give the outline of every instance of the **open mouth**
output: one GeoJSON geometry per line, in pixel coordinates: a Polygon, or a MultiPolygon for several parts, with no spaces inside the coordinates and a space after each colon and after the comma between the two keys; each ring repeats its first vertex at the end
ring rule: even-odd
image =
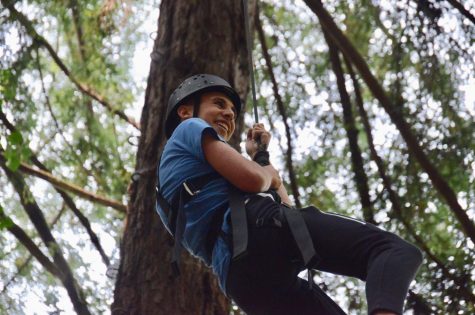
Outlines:
{"type": "Polygon", "coordinates": [[[225,123],[221,122],[217,122],[217,125],[227,133],[229,129],[229,128],[225,123]]]}

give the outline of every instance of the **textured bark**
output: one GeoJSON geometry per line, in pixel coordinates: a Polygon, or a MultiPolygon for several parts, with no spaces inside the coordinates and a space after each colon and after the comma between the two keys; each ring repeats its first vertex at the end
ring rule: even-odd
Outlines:
{"type": "Polygon", "coordinates": [[[262,51],[266,64],[268,74],[272,83],[272,87],[277,106],[278,111],[282,118],[284,125],[287,143],[287,147],[285,159],[286,165],[289,175],[290,185],[296,207],[301,209],[301,205],[299,197],[298,186],[292,157],[293,155],[293,146],[289,123],[288,122],[289,117],[288,116],[281,96],[279,92],[277,81],[275,77],[271,58],[268,51],[264,31],[261,24],[258,12],[257,12],[255,22],[257,32],[262,51]]]}
{"type": "Polygon", "coordinates": [[[324,8],[320,0],[306,0],[304,1],[317,16],[323,28],[325,28],[343,54],[344,54],[358,70],[369,89],[373,95],[379,102],[389,116],[391,120],[397,128],[408,147],[409,151],[429,177],[434,187],[445,200],[456,218],[460,224],[464,233],[475,243],[475,225],[458,201],[456,193],[449,185],[437,168],[428,157],[419,143],[419,141],[412,131],[410,126],[405,119],[400,110],[389,98],[381,85],[371,71],[363,58],[335,23],[330,15],[324,8]]]}
{"type": "MultiPolygon", "coordinates": [[[[248,72],[242,11],[240,1],[211,1],[163,0],[160,6],[160,15],[158,23],[158,35],[154,44],[144,106],[141,119],[142,134],[139,142],[134,179],[129,188],[130,198],[127,221],[121,246],[121,259],[112,308],[113,315],[171,314],[177,315],[202,314],[229,314],[229,302],[220,291],[215,278],[208,269],[195,258],[183,254],[180,278],[173,278],[170,267],[171,239],[163,227],[155,210],[156,169],[161,149],[164,143],[164,122],[168,98],[173,89],[185,78],[195,73],[213,73],[227,79],[244,100],[248,89],[248,72]]],[[[232,141],[237,145],[242,125],[242,116],[237,125],[237,130],[232,141]]]]}
{"type": "Polygon", "coordinates": [[[354,173],[354,178],[359,195],[363,213],[364,220],[375,225],[374,212],[369,194],[368,178],[364,169],[364,163],[358,143],[358,131],[355,124],[351,102],[346,88],[344,75],[339,55],[339,50],[328,35],[324,29],[324,33],[329,49],[330,59],[335,76],[336,76],[338,88],[343,109],[344,126],[348,139],[351,156],[352,169],[354,173]]]}

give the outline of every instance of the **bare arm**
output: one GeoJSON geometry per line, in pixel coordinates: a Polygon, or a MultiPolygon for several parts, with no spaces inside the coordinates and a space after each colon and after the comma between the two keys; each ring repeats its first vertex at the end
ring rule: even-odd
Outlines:
{"type": "Polygon", "coordinates": [[[262,167],[256,163],[245,158],[234,149],[228,145],[216,139],[209,134],[205,134],[203,138],[203,149],[205,157],[208,162],[215,170],[232,184],[238,188],[246,192],[256,193],[265,191],[271,188],[276,190],[281,186],[281,182],[279,174],[271,165],[262,167]]]}

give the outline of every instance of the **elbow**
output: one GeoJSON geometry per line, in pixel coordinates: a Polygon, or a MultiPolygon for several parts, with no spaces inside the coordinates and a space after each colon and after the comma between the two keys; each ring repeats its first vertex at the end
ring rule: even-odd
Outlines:
{"type": "Polygon", "coordinates": [[[237,187],[243,191],[251,193],[257,193],[268,190],[270,185],[269,181],[264,174],[260,174],[260,172],[256,172],[248,175],[246,179],[241,183],[243,184],[237,187]]]}

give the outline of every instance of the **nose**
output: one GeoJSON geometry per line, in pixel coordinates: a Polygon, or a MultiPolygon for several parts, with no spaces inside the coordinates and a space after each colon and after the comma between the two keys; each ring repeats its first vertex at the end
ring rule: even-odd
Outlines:
{"type": "Polygon", "coordinates": [[[224,116],[233,120],[234,120],[235,113],[234,112],[232,107],[226,107],[223,111],[223,116],[224,116]]]}

